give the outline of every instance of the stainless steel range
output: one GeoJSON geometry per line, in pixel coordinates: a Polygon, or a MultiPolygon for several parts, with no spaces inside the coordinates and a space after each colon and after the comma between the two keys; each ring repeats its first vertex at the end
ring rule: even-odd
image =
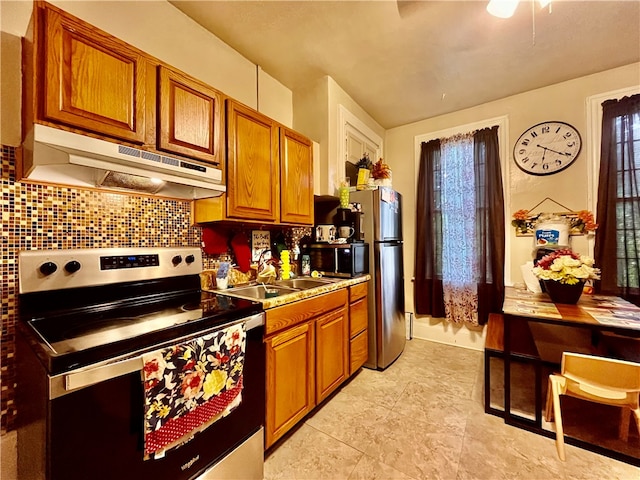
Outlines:
{"type": "MultiPolygon", "coordinates": [[[[20,478],[73,479],[147,478],[151,479],[226,478],[262,478],[264,407],[264,316],[261,303],[201,291],[199,274],[202,270],[202,257],[198,248],[127,248],[109,249],[26,251],[19,253],[19,321],[17,326],[18,408],[18,466],[20,478]],[[145,382],[146,358],[158,351],[167,358],[182,345],[201,345],[205,338],[223,344],[221,334],[235,328],[243,334],[242,350],[234,346],[234,378],[241,380],[234,391],[241,391],[233,405],[222,412],[188,439],[151,456],[147,454],[149,403],[145,403],[149,382],[145,382]]],[[[189,364],[196,378],[205,378],[201,365],[189,364]]],[[[206,389],[197,382],[188,385],[187,394],[206,389]]],[[[217,353],[206,358],[219,363],[223,355],[217,353]]]]}

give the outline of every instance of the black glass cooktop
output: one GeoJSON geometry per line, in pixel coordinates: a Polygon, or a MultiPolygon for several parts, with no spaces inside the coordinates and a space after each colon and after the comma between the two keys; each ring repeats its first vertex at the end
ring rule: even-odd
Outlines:
{"type": "Polygon", "coordinates": [[[81,292],[65,292],[63,295],[74,299],[66,302],[60,298],[56,299],[56,309],[46,308],[41,304],[46,300],[40,296],[20,296],[21,328],[24,333],[30,334],[39,347],[41,359],[50,373],[60,372],[134,352],[236,320],[262,311],[262,303],[195,290],[162,293],[152,292],[143,295],[115,300],[108,293],[99,300],[99,295],[87,295],[95,300],[90,304],[76,301],[81,292]],[[39,302],[40,307],[26,305],[31,302],[39,302]],[[63,308],[73,304],[73,308],[63,308]]]}

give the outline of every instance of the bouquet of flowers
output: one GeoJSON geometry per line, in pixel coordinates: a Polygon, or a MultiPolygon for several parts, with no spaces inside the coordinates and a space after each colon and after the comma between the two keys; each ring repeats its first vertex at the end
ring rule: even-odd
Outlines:
{"type": "Polygon", "coordinates": [[[594,267],[594,260],[587,256],[577,254],[569,249],[559,249],[541,258],[533,269],[533,273],[541,280],[552,280],[563,284],[574,285],[589,279],[600,279],[600,270],[594,267]]]}
{"type": "Polygon", "coordinates": [[[374,163],[371,169],[371,176],[375,179],[387,179],[391,177],[391,171],[388,165],[384,163],[381,157],[376,163],[374,163]]]}

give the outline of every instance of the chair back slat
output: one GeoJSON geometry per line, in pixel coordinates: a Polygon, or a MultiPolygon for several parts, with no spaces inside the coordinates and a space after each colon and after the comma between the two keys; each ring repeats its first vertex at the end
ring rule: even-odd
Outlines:
{"type": "Polygon", "coordinates": [[[632,391],[636,390],[640,390],[640,364],[637,363],[602,357],[593,356],[568,352],[563,352],[562,365],[562,374],[568,374],[594,384],[605,385],[610,387],[632,391]]]}

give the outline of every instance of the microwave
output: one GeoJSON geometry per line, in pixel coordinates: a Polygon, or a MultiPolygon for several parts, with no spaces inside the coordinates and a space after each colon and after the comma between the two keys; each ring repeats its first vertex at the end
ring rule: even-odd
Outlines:
{"type": "Polygon", "coordinates": [[[310,244],[310,266],[312,271],[315,270],[325,276],[332,277],[344,277],[346,278],[355,277],[369,273],[369,244],[365,243],[337,244],[322,243],[324,244],[310,244]]]}

